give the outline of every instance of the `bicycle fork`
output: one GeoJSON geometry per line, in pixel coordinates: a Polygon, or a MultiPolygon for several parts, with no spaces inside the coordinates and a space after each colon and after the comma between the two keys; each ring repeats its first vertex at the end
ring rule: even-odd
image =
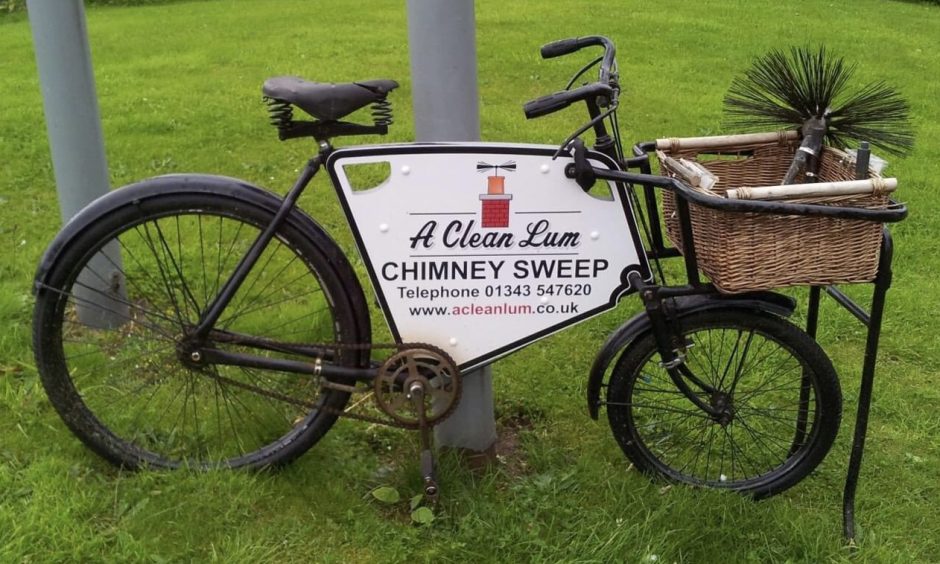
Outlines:
{"type": "Polygon", "coordinates": [[[726,424],[731,419],[730,393],[726,394],[698,378],[688,367],[685,362],[687,351],[694,344],[688,342],[678,330],[678,320],[671,317],[665,298],[659,295],[659,286],[643,282],[638,275],[631,277],[631,282],[638,290],[651,324],[653,334],[661,360],[660,365],[666,371],[676,388],[692,403],[719,423],[726,424]],[[688,381],[711,398],[711,402],[704,401],[690,386],[688,381]]]}

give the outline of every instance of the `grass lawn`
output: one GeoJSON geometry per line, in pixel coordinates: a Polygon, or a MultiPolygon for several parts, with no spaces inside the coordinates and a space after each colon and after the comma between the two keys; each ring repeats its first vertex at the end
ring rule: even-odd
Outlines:
{"type": "MultiPolygon", "coordinates": [[[[447,453],[441,459],[442,496],[431,525],[412,525],[406,500],[420,491],[415,434],[345,421],[295,464],[277,473],[214,472],[122,473],[100,460],[68,432],[44,396],[30,351],[31,279],[38,259],[60,224],[29,25],[23,12],[0,18],[0,327],[0,561],[159,561],[197,560],[307,562],[461,561],[696,562],[940,561],[940,347],[934,334],[940,294],[940,222],[934,185],[940,173],[940,56],[940,5],[881,0],[815,2],[731,1],[616,1],[619,11],[601,14],[597,3],[478,0],[476,11],[483,139],[557,144],[580,122],[576,109],[527,123],[521,103],[562,87],[577,61],[539,59],[538,46],[561,37],[603,33],[616,41],[624,90],[621,122],[628,140],[715,134],[721,130],[721,100],[729,84],[754,56],[774,47],[821,43],[858,64],[858,81],[885,79],[911,100],[917,143],[913,154],[890,165],[911,218],[893,228],[896,246],[894,287],[889,295],[868,443],[858,498],[859,551],[852,553],[841,538],[841,493],[848,458],[865,334],[861,325],[831,303],[825,303],[819,339],[840,373],[847,414],[831,454],[811,477],[780,496],[757,503],[732,495],[653,483],[629,467],[604,422],[589,420],[584,399],[586,376],[595,352],[608,333],[638,310],[637,300],[496,363],[494,384],[499,424],[515,445],[498,469],[476,474],[447,453]],[[386,506],[369,495],[378,486],[396,487],[404,501],[386,506]]],[[[87,16],[112,187],[162,173],[195,171],[235,176],[283,193],[313,148],[304,142],[279,143],[260,102],[260,84],[270,75],[293,74],[324,82],[393,77],[403,85],[393,96],[397,119],[387,141],[413,139],[405,3],[218,0],[137,7],[92,7],[87,16]]],[[[331,187],[320,177],[301,203],[348,249],[354,246],[331,187]]]]}

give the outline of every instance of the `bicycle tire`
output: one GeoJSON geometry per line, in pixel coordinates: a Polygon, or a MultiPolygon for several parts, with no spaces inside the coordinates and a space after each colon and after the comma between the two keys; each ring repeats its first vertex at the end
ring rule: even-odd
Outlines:
{"type": "MultiPolygon", "coordinates": [[[[330,389],[322,390],[310,376],[227,366],[200,367],[187,363],[179,352],[181,342],[260,231],[272,218],[275,210],[225,193],[174,189],[172,193],[140,192],[141,197],[98,216],[65,242],[38,289],[34,317],[34,352],[41,380],[51,402],[68,427],[93,451],[124,469],[159,468],[264,467],[289,463],[323,437],[348,401],[349,393],[330,389]],[[113,249],[120,249],[122,263],[114,257],[113,249]]],[[[216,325],[227,332],[294,342],[362,343],[370,337],[357,316],[367,309],[356,277],[338,246],[312,222],[297,221],[297,210],[283,223],[216,325]]],[[[347,366],[358,366],[360,352],[339,349],[333,362],[347,366]]],[[[245,346],[215,343],[217,347],[243,351],[245,346]]],[[[251,354],[280,354],[256,349],[251,354]]]]}
{"type": "Polygon", "coordinates": [[[611,375],[607,390],[607,411],[611,429],[625,455],[641,472],[673,482],[733,490],[761,499],[782,492],[807,476],[826,456],[839,429],[842,401],[838,378],[826,353],[805,332],[778,316],[747,310],[711,310],[690,314],[678,320],[682,335],[691,344],[684,362],[694,375],[715,389],[713,393],[697,392],[702,400],[714,406],[719,400],[730,404],[729,417],[722,421],[705,413],[680,392],[660,363],[655,340],[650,332],[641,337],[621,355],[611,375]],[[804,413],[802,434],[799,414],[804,413]]]}

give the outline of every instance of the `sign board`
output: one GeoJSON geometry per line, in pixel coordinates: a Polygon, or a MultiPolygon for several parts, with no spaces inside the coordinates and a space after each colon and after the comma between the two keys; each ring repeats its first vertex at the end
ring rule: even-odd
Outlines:
{"type": "MultiPolygon", "coordinates": [[[[460,143],[390,145],[341,149],[332,154],[327,165],[391,330],[399,342],[424,342],[443,348],[464,370],[477,367],[545,336],[614,307],[620,297],[630,291],[626,273],[636,270],[645,279],[651,278],[624,186],[601,181],[587,194],[563,172],[571,158],[565,155],[552,159],[556,146],[460,143]],[[356,185],[364,170],[368,186],[356,185]]],[[[615,168],[614,162],[602,154],[590,153],[593,166],[615,168]]]]}

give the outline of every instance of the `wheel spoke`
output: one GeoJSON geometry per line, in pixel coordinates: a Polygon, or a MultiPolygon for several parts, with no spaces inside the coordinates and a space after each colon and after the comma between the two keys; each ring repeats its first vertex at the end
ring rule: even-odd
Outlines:
{"type": "Polygon", "coordinates": [[[733,396],[736,387],[744,372],[744,368],[754,335],[754,331],[749,331],[748,336],[744,344],[743,350],[740,353],[732,382],[728,393],[733,396]]]}

